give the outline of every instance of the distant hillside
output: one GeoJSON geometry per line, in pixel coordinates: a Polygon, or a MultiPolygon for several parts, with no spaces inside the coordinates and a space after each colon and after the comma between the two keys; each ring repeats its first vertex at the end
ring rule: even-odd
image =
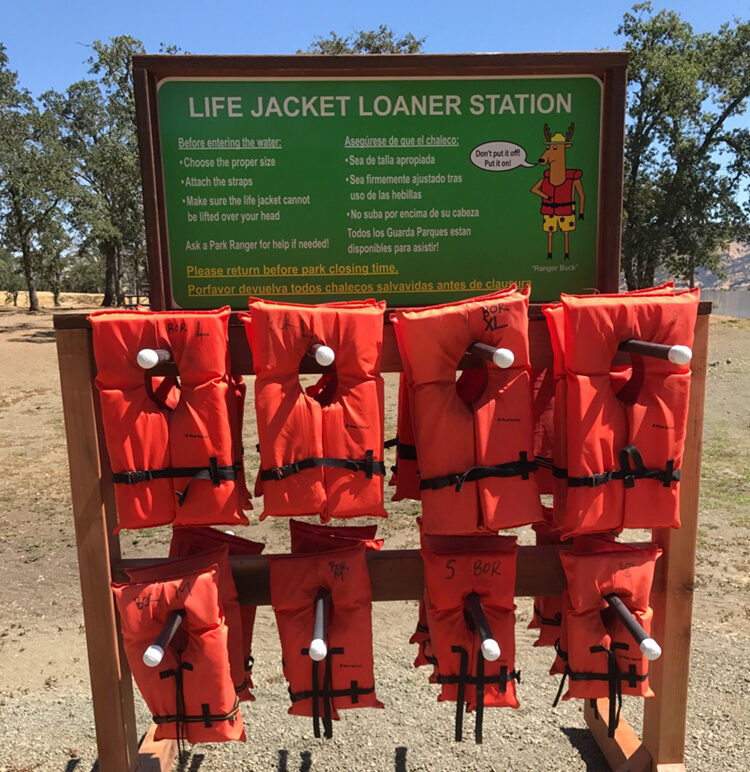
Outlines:
{"type": "Polygon", "coordinates": [[[733,242],[722,258],[722,267],[726,275],[724,279],[717,278],[713,273],[699,268],[696,274],[696,285],[702,288],[722,290],[731,289],[750,289],[750,244],[746,243],[733,242]]]}

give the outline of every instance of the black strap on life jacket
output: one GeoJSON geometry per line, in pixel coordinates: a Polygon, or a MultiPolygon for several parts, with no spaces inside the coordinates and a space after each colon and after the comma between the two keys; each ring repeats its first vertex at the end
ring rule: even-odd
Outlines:
{"type": "Polygon", "coordinates": [[[679,482],[681,478],[681,470],[674,468],[674,459],[669,459],[664,470],[658,470],[648,469],[645,465],[640,451],[634,445],[628,445],[621,449],[619,455],[620,469],[582,477],[568,477],[568,486],[573,487],[597,487],[615,480],[622,480],[626,488],[633,488],[637,479],[651,479],[660,480],[664,487],[669,487],[674,482],[679,482]]]}
{"type": "Polygon", "coordinates": [[[191,478],[184,490],[176,493],[179,506],[183,505],[191,485],[196,480],[210,480],[214,487],[218,487],[223,481],[237,480],[237,476],[242,470],[242,462],[238,461],[229,466],[218,466],[217,458],[213,456],[209,458],[209,465],[202,467],[172,467],[156,469],[127,471],[113,474],[112,479],[115,484],[131,485],[144,482],[149,482],[155,479],[174,478],[191,478]]]}
{"type": "Polygon", "coordinates": [[[543,199],[542,206],[550,207],[554,209],[565,207],[575,206],[575,201],[559,202],[552,202],[544,200],[543,199]]]}
{"type": "MultiPolygon", "coordinates": [[[[374,685],[369,687],[360,687],[356,680],[351,681],[348,689],[332,689],[331,664],[332,656],[345,653],[343,647],[329,647],[325,658],[325,662],[322,686],[320,682],[320,662],[311,659],[312,669],[312,689],[308,691],[294,692],[289,687],[289,694],[292,702],[311,699],[314,735],[318,739],[320,735],[320,704],[322,700],[324,737],[329,740],[332,736],[332,699],[338,697],[350,697],[352,704],[357,704],[361,695],[374,693],[374,685]]],[[[301,653],[304,657],[309,657],[309,648],[302,648],[301,653]]]]}
{"type": "Polygon", "coordinates": [[[417,460],[417,455],[416,446],[414,445],[403,443],[399,440],[397,435],[395,438],[385,441],[384,448],[388,449],[396,447],[398,458],[409,460],[417,460]]]}
{"type": "Polygon", "coordinates": [[[259,478],[263,481],[280,481],[301,471],[318,467],[330,467],[364,472],[368,480],[376,474],[385,476],[385,466],[383,461],[374,461],[374,454],[373,450],[366,450],[365,460],[333,458],[312,457],[267,470],[261,470],[259,478]]]}
{"type": "Polygon", "coordinates": [[[607,673],[585,672],[573,672],[567,664],[556,698],[553,703],[553,708],[558,705],[567,676],[572,681],[605,681],[608,685],[609,716],[608,725],[608,737],[614,737],[615,731],[619,723],[622,704],[622,683],[626,682],[631,688],[635,688],[639,682],[645,681],[648,677],[648,671],[642,674],[638,673],[634,664],[629,665],[626,674],[619,669],[616,656],[616,650],[629,650],[629,644],[622,642],[613,641],[610,648],[602,646],[595,646],[590,648],[590,653],[599,653],[603,652],[607,654],[607,673]]]}
{"type": "Polygon", "coordinates": [[[544,469],[549,469],[555,478],[567,479],[568,475],[567,468],[559,467],[555,466],[554,459],[547,457],[535,456],[535,461],[538,467],[544,469]]]}
{"type": "Polygon", "coordinates": [[[484,670],[484,657],[481,650],[477,650],[476,675],[472,676],[468,673],[469,657],[468,652],[461,646],[451,646],[452,652],[460,655],[459,675],[438,675],[436,681],[441,684],[457,684],[455,731],[455,741],[462,742],[464,706],[466,702],[465,693],[467,685],[474,685],[476,689],[476,704],[475,743],[482,744],[484,700],[484,686],[490,684],[499,684],[499,692],[506,693],[508,681],[515,680],[520,682],[521,678],[520,671],[513,670],[509,672],[507,666],[501,666],[500,674],[493,676],[486,676],[484,670]]]}
{"type": "Polygon", "coordinates": [[[533,609],[534,613],[541,623],[545,625],[561,627],[561,623],[562,615],[560,611],[553,617],[544,617],[541,611],[535,603],[533,609]]]}
{"type": "Polygon", "coordinates": [[[201,714],[193,715],[187,714],[184,695],[183,671],[194,671],[192,663],[184,661],[179,663],[176,668],[166,669],[159,672],[159,677],[163,679],[175,677],[175,713],[171,715],[152,715],[153,722],[157,725],[171,723],[175,723],[178,747],[178,756],[181,760],[184,750],[183,744],[187,737],[186,723],[202,723],[208,729],[216,722],[229,721],[233,723],[236,719],[239,709],[239,700],[235,696],[234,707],[225,714],[213,714],[210,710],[210,703],[201,703],[201,714]]]}
{"type": "Polygon", "coordinates": [[[494,477],[505,478],[515,476],[520,476],[525,480],[529,479],[530,473],[536,471],[538,465],[533,461],[529,461],[526,452],[519,452],[519,461],[512,462],[491,466],[475,466],[462,473],[448,475],[424,479],[420,483],[420,489],[437,490],[454,485],[456,492],[461,493],[464,483],[494,477]]]}
{"type": "Polygon", "coordinates": [[[383,444],[385,449],[396,447],[397,451],[397,458],[396,462],[390,469],[392,473],[397,474],[398,472],[398,464],[399,460],[417,460],[416,446],[400,442],[398,436],[387,441],[383,444]]]}

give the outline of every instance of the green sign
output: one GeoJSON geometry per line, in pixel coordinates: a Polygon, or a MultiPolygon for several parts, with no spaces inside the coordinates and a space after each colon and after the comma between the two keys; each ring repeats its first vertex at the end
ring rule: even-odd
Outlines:
{"type": "Polygon", "coordinates": [[[532,283],[532,299],[547,300],[596,286],[596,265],[602,88],[596,77],[537,77],[275,80],[251,79],[164,79],[158,86],[158,106],[173,303],[184,308],[214,307],[223,302],[243,309],[248,296],[312,303],[367,297],[382,299],[395,306],[452,301],[516,284],[532,283]]]}

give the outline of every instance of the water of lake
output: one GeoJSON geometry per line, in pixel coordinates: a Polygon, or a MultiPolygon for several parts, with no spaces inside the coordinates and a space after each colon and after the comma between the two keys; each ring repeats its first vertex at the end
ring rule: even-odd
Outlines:
{"type": "Polygon", "coordinates": [[[750,318],[750,290],[701,290],[701,300],[712,301],[713,305],[712,313],[716,315],[732,316],[743,318],[750,318]]]}

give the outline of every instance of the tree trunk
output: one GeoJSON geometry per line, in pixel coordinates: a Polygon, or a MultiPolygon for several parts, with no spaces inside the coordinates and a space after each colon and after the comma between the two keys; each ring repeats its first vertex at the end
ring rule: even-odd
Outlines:
{"type": "Polygon", "coordinates": [[[19,291],[17,290],[13,290],[12,295],[14,308],[18,306],[18,297],[19,291]]]}
{"type": "Polygon", "coordinates": [[[28,246],[24,245],[22,249],[22,266],[29,296],[29,313],[34,313],[39,311],[39,304],[33,272],[32,265],[32,257],[28,246]]]}
{"type": "Polygon", "coordinates": [[[117,298],[116,270],[115,251],[111,242],[103,242],[100,247],[105,260],[105,280],[104,297],[102,302],[102,306],[111,306],[115,305],[117,298]]]}

